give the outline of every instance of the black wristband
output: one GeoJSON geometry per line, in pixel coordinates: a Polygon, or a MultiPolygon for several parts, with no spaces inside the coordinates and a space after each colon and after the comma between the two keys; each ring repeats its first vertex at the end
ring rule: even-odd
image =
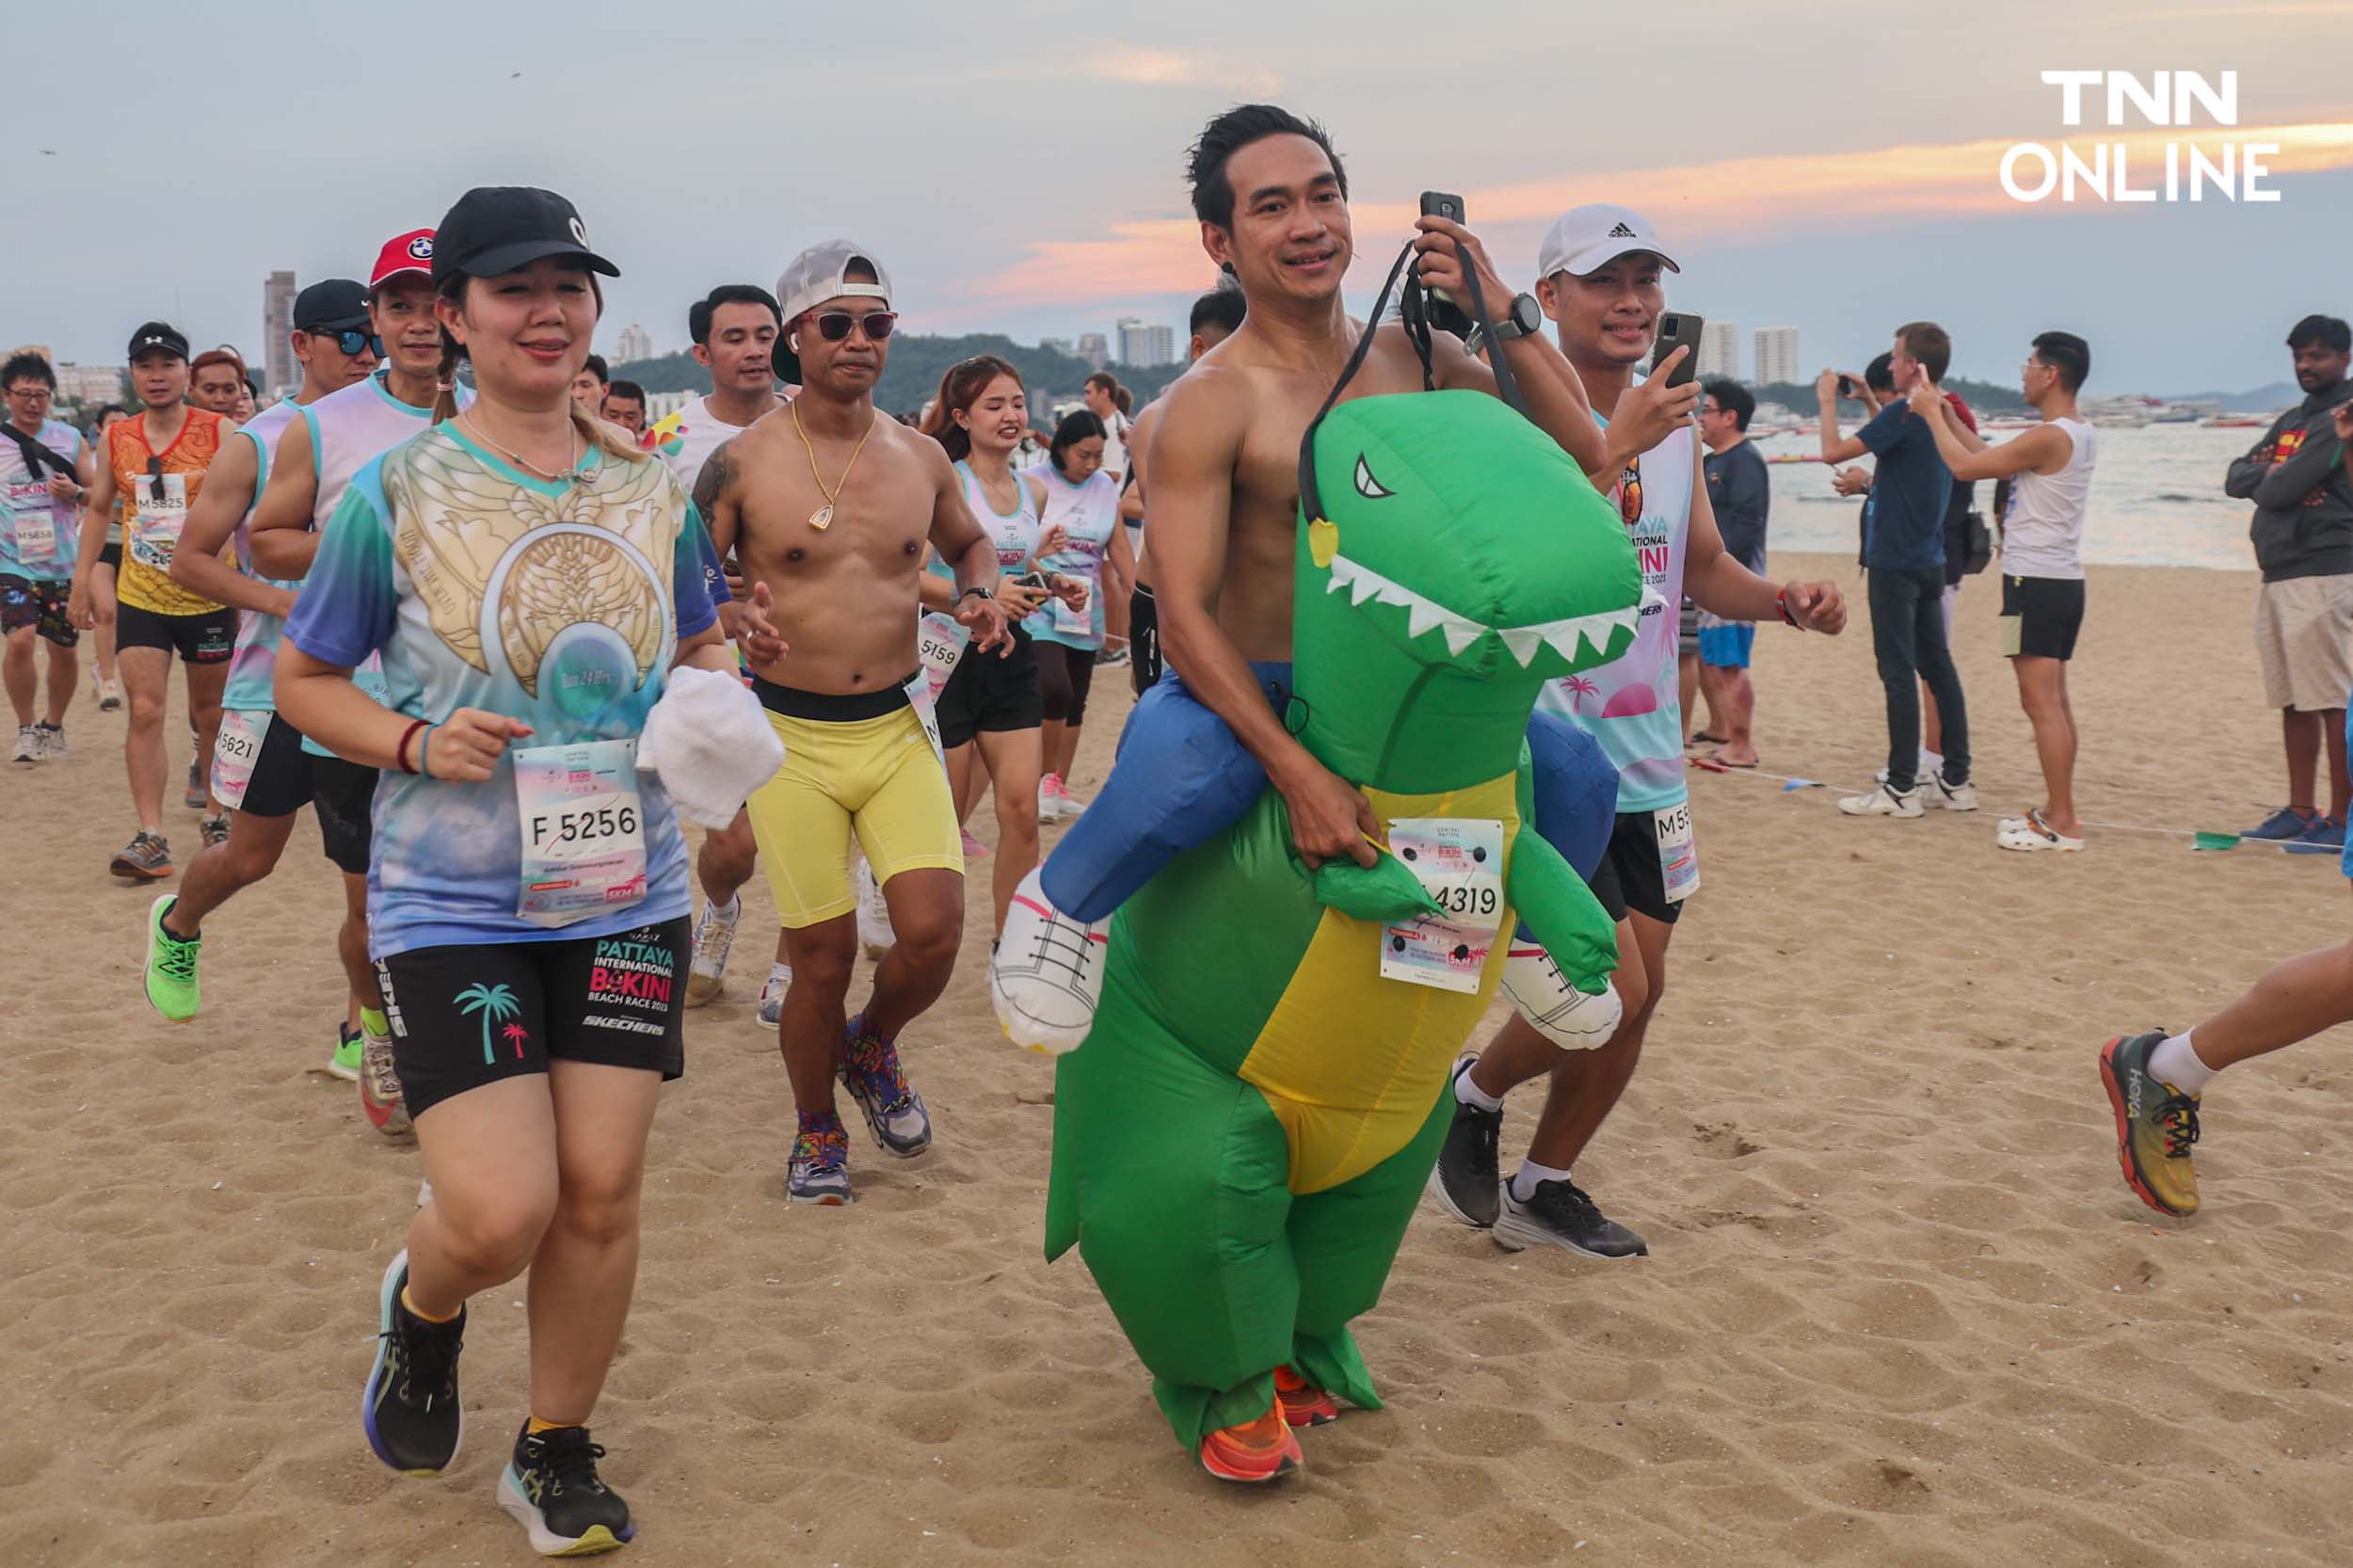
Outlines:
{"type": "Polygon", "coordinates": [[[964,589],[959,593],[956,602],[960,605],[966,599],[976,597],[994,600],[993,590],[985,586],[972,586],[964,589]]]}

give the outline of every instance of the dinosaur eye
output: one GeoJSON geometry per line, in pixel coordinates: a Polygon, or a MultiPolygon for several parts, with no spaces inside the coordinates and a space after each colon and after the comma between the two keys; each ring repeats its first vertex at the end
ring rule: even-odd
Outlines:
{"type": "Polygon", "coordinates": [[[1380,484],[1372,473],[1365,457],[1360,454],[1356,463],[1353,475],[1355,488],[1361,495],[1369,499],[1387,498],[1396,493],[1380,484]]]}

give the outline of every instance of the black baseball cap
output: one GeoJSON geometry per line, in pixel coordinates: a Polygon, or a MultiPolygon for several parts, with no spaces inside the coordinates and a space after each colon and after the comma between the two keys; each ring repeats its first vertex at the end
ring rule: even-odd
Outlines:
{"type": "Polygon", "coordinates": [[[185,361],[189,357],[188,344],[184,334],[167,323],[152,321],[141,325],[132,335],[126,352],[126,360],[135,361],[144,353],[163,350],[185,361]]]}
{"type": "Polygon", "coordinates": [[[292,327],[307,332],[336,331],[364,328],[369,324],[367,286],[350,279],[329,279],[312,284],[299,292],[293,306],[292,327]]]}
{"type": "Polygon", "coordinates": [[[542,188],[511,187],[477,187],[463,194],[435,230],[431,276],[437,287],[453,275],[489,277],[515,271],[542,257],[574,258],[589,271],[618,278],[618,268],[590,249],[582,218],[568,199],[542,188]]]}

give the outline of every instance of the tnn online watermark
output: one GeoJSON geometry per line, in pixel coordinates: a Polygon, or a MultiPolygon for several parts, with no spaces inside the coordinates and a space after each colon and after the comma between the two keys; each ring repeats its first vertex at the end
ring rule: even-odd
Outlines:
{"type": "MultiPolygon", "coordinates": [[[[2130,202],[2202,201],[2208,192],[2230,201],[2279,201],[2281,193],[2262,184],[2271,176],[2264,162],[2281,152],[2278,144],[2211,138],[2162,143],[2162,177],[2145,161],[2137,169],[2144,183],[2134,184],[2133,147],[2122,141],[2092,143],[2089,157],[2071,140],[2055,149],[2037,141],[2013,145],[2000,164],[2000,184],[2014,200],[2030,204],[2051,198],[2130,202]]],[[[2227,128],[2238,124],[2237,72],[2221,72],[2218,89],[2198,72],[2155,71],[2147,83],[2128,72],[2065,70],[2041,72],[2041,83],[2062,89],[2062,124],[2082,126],[2087,88],[2105,98],[2106,127],[2191,127],[2201,122],[2227,128]]],[[[2145,158],[2159,149],[2145,143],[2138,150],[2145,158]]]]}

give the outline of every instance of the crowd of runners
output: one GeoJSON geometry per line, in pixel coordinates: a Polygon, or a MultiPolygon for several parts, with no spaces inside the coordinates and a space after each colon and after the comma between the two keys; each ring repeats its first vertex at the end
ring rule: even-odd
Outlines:
{"type": "MultiPolygon", "coordinates": [[[[1339,300],[1353,248],[1344,172],[1320,127],[1257,104],[1213,121],[1194,160],[1194,198],[1216,281],[1192,308],[1189,371],[1129,423],[1107,387],[1045,425],[1016,366],[986,355],[952,366],[916,428],[872,401],[904,301],[872,247],[830,239],[791,259],[774,284],[721,283],[685,312],[708,392],[648,428],[642,392],[590,354],[610,263],[564,197],[520,186],[469,190],[435,225],[394,232],[361,276],[313,282],[293,308],[299,390],[257,412],[244,362],[150,320],[125,344],[135,408],[84,432],[49,418],[55,374],[30,356],[0,367],[9,417],[1,568],[20,765],[61,758],[87,633],[95,705],[123,709],[132,834],[106,870],[161,888],[145,919],[145,1000],[175,1023],[200,1016],[205,949],[239,940],[237,894],[280,875],[305,804],[344,891],[329,1070],[355,1082],[370,1127],[418,1145],[424,1180],[406,1247],[383,1275],[363,1421],[374,1452],[401,1472],[440,1473],[463,1435],[457,1375],[469,1297],[527,1273],[532,1390],[498,1494],[541,1552],[603,1550],[633,1533],[587,1427],[629,1309],[647,1138],[664,1081],[683,1072],[684,1012],[723,994],[751,877],[764,873],[780,926],[757,1016],[776,1032],[796,1123],[781,1169],[788,1202],[838,1207],[856,1193],[844,1096],[884,1155],[920,1158],[936,1133],[897,1044],[970,953],[1016,1038],[1052,1050],[1085,1039],[1112,910],[1216,810],[1169,748],[1210,756],[1219,791],[1279,792],[1301,859],[1372,861],[1382,829],[1356,786],[1316,762],[1287,728],[1299,444],[1363,331],[1339,300]],[[1090,805],[1071,781],[1101,668],[1120,666],[1161,721],[1153,756],[1124,757],[1090,805]],[[196,854],[174,850],[168,696],[176,657],[187,712],[196,854]],[[985,852],[992,891],[986,954],[964,932],[964,876],[985,852]],[[987,796],[994,847],[966,830],[987,796]]],[[[1588,883],[1617,926],[1620,963],[1608,995],[1587,999],[1520,973],[1512,1021],[1458,1066],[1432,1198],[1501,1244],[1626,1259],[1647,1245],[1578,1183],[1579,1161],[1629,1082],[1663,993],[1676,917],[1702,882],[1685,770],[1672,607],[1687,597],[1719,624],[1837,633],[1848,611],[1833,584],[1769,581],[1723,547],[1705,477],[1699,382],[1649,363],[1678,248],[1632,206],[1593,203],[1561,215],[1529,272],[1504,266],[1460,223],[1420,220],[1423,279],[1491,307],[1469,352],[1442,340],[1437,380],[1493,393],[1495,357],[1508,358],[1533,420],[1621,514],[1667,626],[1612,664],[1546,691],[1544,709],[1597,742],[1621,777],[1606,849],[1588,883]],[[1498,1168],[1507,1096],[1545,1081],[1526,1160],[1498,1168]]],[[[2203,1053],[2237,1061],[2353,1011],[2353,965],[2325,953],[2189,1037],[2137,1036],[2105,1054],[2128,1178],[2152,1204],[2185,1212],[2203,1053]]],[[[1203,1442],[1200,1462],[1225,1480],[1264,1480],[1299,1463],[1294,1429],[1329,1420],[1334,1401],[1287,1368],[1273,1411],[1203,1442]]],[[[2081,342],[2037,344],[2024,375],[2052,421],[2002,472],[2073,477],[2081,342]]],[[[1349,394],[1412,392],[1424,379],[1401,328],[1380,331],[1349,394]]],[[[1975,459],[1924,392],[1911,417],[1958,468],[1975,459]]]]}

